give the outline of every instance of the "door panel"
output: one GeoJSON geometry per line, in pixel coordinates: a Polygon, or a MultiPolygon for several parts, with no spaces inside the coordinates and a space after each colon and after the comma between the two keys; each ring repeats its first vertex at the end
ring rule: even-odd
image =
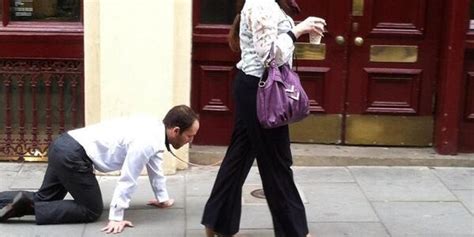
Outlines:
{"type": "Polygon", "coordinates": [[[230,140],[230,136],[232,129],[233,107],[231,88],[235,73],[234,62],[235,58],[229,57],[230,53],[227,45],[224,41],[220,43],[212,43],[204,42],[196,43],[193,53],[192,84],[192,107],[200,114],[201,128],[194,141],[195,144],[219,145],[226,145],[230,140]],[[220,48],[215,46],[220,44],[220,48]],[[213,46],[212,49],[207,46],[213,46]]]}
{"type": "Polygon", "coordinates": [[[433,89],[436,78],[436,72],[440,18],[441,12],[441,1],[437,0],[428,2],[422,0],[414,1],[410,0],[398,1],[367,0],[363,16],[353,16],[351,24],[351,38],[349,47],[350,55],[348,85],[346,104],[346,144],[431,146],[432,142],[433,126],[433,89]],[[398,140],[391,136],[392,132],[397,133],[398,140]],[[358,133],[363,128],[364,133],[358,133]]]}
{"type": "Polygon", "coordinates": [[[474,49],[468,49],[465,58],[465,62],[466,72],[464,80],[464,96],[460,98],[462,98],[462,108],[463,112],[461,117],[460,126],[459,148],[460,152],[474,152],[474,94],[474,49]]]}
{"type": "Polygon", "coordinates": [[[322,0],[312,1],[297,1],[303,11],[295,19],[296,22],[304,20],[308,16],[317,16],[325,19],[327,23],[327,32],[323,37],[321,45],[317,46],[309,44],[309,40],[307,35],[300,38],[296,44],[296,64],[295,68],[299,74],[303,85],[311,101],[311,115],[306,119],[298,123],[292,124],[290,127],[291,140],[295,142],[325,143],[338,144],[342,143],[341,136],[342,136],[344,104],[346,85],[348,52],[347,47],[348,29],[350,25],[350,16],[347,14],[350,10],[351,5],[349,1],[340,0],[326,1],[322,0]],[[318,52],[322,52],[320,57],[304,57],[306,55],[318,52]],[[338,37],[344,41],[335,41],[338,37]]]}
{"type": "Polygon", "coordinates": [[[425,22],[427,18],[426,13],[426,0],[399,0],[395,1],[373,0],[365,0],[366,8],[366,15],[362,20],[368,22],[361,25],[362,29],[369,27],[371,36],[380,35],[387,35],[394,34],[406,36],[420,36],[424,34],[425,22]]]}
{"type": "Polygon", "coordinates": [[[362,101],[362,113],[384,113],[391,114],[395,113],[410,114],[416,114],[419,106],[419,92],[422,69],[398,69],[376,68],[364,68],[364,78],[360,92],[365,95],[362,101]]]}
{"type": "Polygon", "coordinates": [[[233,106],[231,86],[235,73],[235,63],[239,60],[239,55],[231,51],[228,46],[227,37],[229,26],[232,22],[235,15],[235,11],[233,1],[209,0],[193,0],[192,72],[191,93],[191,106],[200,116],[200,130],[193,141],[194,144],[217,145],[226,145],[229,143],[233,125],[233,106]]]}

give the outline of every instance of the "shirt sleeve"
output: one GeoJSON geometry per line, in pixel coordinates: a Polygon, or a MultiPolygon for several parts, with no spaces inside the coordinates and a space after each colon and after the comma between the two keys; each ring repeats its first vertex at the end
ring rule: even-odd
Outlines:
{"type": "Polygon", "coordinates": [[[121,170],[121,174],[117,183],[110,206],[109,216],[109,220],[122,221],[124,214],[124,210],[129,207],[130,202],[132,193],[136,190],[138,178],[141,172],[147,163],[150,157],[149,152],[147,152],[144,145],[139,141],[134,141],[129,145],[125,159],[121,170]]]}
{"type": "Polygon", "coordinates": [[[253,37],[253,40],[256,52],[264,65],[268,59],[272,43],[274,44],[275,61],[279,66],[291,61],[294,49],[293,39],[286,33],[278,34],[278,26],[280,19],[280,15],[275,13],[275,7],[269,7],[263,4],[258,4],[249,9],[248,15],[253,37]]]}
{"type": "Polygon", "coordinates": [[[156,198],[159,202],[163,202],[169,200],[169,197],[168,192],[166,186],[166,178],[161,167],[161,165],[163,161],[163,151],[162,153],[161,151],[157,153],[152,157],[151,158],[146,166],[151,186],[156,198]]]}

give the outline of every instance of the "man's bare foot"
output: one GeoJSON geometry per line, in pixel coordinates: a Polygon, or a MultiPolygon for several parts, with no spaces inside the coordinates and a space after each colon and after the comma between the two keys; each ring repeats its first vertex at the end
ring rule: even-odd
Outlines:
{"type": "Polygon", "coordinates": [[[173,206],[175,201],[173,200],[175,199],[170,199],[166,201],[162,202],[160,202],[155,199],[148,201],[148,205],[157,206],[155,207],[162,208],[168,208],[173,206]]]}

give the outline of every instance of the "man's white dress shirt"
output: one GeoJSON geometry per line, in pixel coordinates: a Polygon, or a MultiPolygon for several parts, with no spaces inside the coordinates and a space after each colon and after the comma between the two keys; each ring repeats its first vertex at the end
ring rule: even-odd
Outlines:
{"type": "Polygon", "coordinates": [[[77,129],[68,132],[78,143],[82,145],[90,159],[92,160],[95,168],[102,172],[121,171],[119,179],[110,205],[109,220],[122,221],[124,214],[124,210],[129,207],[131,196],[137,186],[137,180],[142,170],[146,167],[151,185],[157,200],[161,202],[169,200],[168,193],[166,187],[166,180],[161,168],[161,164],[163,160],[163,154],[166,148],[165,128],[162,122],[153,118],[144,116],[139,117],[121,118],[103,122],[77,129]]]}

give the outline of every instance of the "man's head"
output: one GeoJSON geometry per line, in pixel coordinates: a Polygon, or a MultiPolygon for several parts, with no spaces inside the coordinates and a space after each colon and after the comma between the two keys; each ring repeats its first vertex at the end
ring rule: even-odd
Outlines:
{"type": "Polygon", "coordinates": [[[164,119],[163,118],[163,122],[166,128],[166,133],[169,143],[174,147],[172,148],[178,149],[184,145],[192,141],[199,129],[199,125],[198,116],[191,108],[185,105],[178,105],[169,110],[164,119]]]}

